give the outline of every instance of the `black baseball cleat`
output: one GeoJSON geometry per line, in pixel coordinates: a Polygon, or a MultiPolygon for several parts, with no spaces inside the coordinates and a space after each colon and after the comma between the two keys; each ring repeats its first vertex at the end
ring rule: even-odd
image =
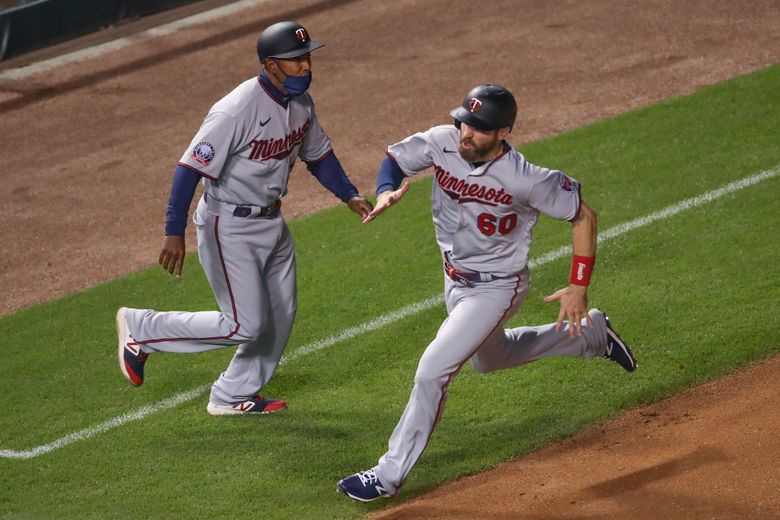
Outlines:
{"type": "Polygon", "coordinates": [[[126,316],[127,308],[123,307],[116,312],[116,326],[118,341],[118,360],[121,371],[131,384],[137,387],[142,385],[144,381],[144,366],[149,354],[142,351],[140,345],[134,342],[132,335],[129,330],[126,316]]]}
{"type": "Polygon", "coordinates": [[[636,370],[637,366],[635,359],[631,350],[628,346],[614,330],[611,324],[609,317],[604,312],[607,328],[607,349],[603,357],[617,363],[627,371],[632,372],[636,370]]]}
{"type": "Polygon", "coordinates": [[[387,491],[379,480],[373,469],[359,472],[340,480],[337,484],[337,491],[356,501],[363,502],[369,502],[381,498],[388,498],[391,496],[387,491]]]}

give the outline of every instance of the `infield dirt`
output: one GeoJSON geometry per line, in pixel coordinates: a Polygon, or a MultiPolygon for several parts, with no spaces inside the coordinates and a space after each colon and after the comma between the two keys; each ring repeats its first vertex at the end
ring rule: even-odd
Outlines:
{"type": "MultiPolygon", "coordinates": [[[[318,115],[348,173],[362,192],[372,193],[375,173],[386,145],[411,133],[448,120],[447,112],[475,82],[498,82],[515,91],[520,107],[514,145],[543,138],[780,61],[780,4],[776,1],[650,0],[641,4],[629,1],[516,1],[456,2],[441,0],[392,2],[276,0],[219,21],[140,43],[100,58],[60,67],[24,80],[0,84],[0,130],[4,143],[0,211],[4,221],[0,273],[0,315],[147,267],[156,261],[172,170],[209,106],[234,86],[257,72],[254,42],[258,29],[280,19],[298,19],[327,47],[315,54],[313,93],[318,102],[318,115]]],[[[487,473],[465,479],[378,515],[383,518],[780,518],[780,473],[773,461],[780,460],[778,390],[780,360],[775,359],[589,430],[567,441],[487,473]]],[[[337,202],[298,164],[283,208],[287,219],[331,206],[337,202]]],[[[0,67],[19,65],[25,57],[0,67]]]]}

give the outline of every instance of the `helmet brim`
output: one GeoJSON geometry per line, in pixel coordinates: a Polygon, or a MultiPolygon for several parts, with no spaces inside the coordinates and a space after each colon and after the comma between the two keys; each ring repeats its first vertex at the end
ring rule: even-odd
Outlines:
{"type": "Polygon", "coordinates": [[[496,128],[491,128],[482,121],[476,117],[473,113],[461,106],[458,106],[450,111],[449,115],[455,119],[466,124],[471,127],[480,130],[491,130],[496,128]]]}
{"type": "Polygon", "coordinates": [[[293,58],[309,53],[324,46],[325,44],[313,40],[311,40],[303,46],[287,52],[271,55],[266,58],[286,59],[293,58]]]}

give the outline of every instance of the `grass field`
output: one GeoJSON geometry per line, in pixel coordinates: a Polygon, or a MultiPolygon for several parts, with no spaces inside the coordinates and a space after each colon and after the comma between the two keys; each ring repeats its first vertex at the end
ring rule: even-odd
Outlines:
{"type": "MultiPolygon", "coordinates": [[[[114,315],[118,306],[190,310],[213,309],[212,297],[194,256],[189,257],[183,277],[176,281],[155,267],[0,319],[2,417],[0,430],[0,518],[352,518],[384,504],[356,505],[335,492],[336,479],[374,464],[405,405],[418,358],[445,316],[443,305],[429,305],[389,324],[315,350],[320,341],[440,293],[443,282],[429,214],[430,179],[415,183],[404,201],[366,227],[341,207],[291,222],[298,249],[300,310],[287,355],[266,393],[287,399],[289,410],[262,418],[215,418],[206,414],[206,390],[178,404],[29,458],[13,458],[10,452],[33,449],[210,383],[226,366],[234,349],[187,356],[153,355],[147,365],[147,382],[140,390],[129,387],[116,365],[114,315]]],[[[553,359],[483,377],[467,366],[453,384],[443,420],[398,500],[403,500],[463,475],[484,469],[570,435],[587,425],[770,356],[780,351],[780,265],[776,260],[780,227],[780,175],[600,243],[590,302],[610,313],[618,330],[633,345],[641,367],[632,375],[603,360],[553,359]]],[[[780,70],[777,66],[523,148],[533,162],[563,169],[584,183],[583,195],[598,212],[602,231],[760,172],[779,170],[780,70]]],[[[565,257],[535,267],[533,290],[511,325],[552,322],[558,310],[540,301],[567,280],[569,260],[565,257]]],[[[531,256],[539,257],[570,242],[570,225],[542,218],[536,230],[531,256]]]]}

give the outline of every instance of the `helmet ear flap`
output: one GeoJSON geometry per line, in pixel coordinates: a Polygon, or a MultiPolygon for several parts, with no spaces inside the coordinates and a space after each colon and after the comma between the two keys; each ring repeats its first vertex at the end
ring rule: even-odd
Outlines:
{"type": "Polygon", "coordinates": [[[457,119],[454,119],[453,124],[456,128],[460,130],[461,126],[461,121],[457,119]]]}

